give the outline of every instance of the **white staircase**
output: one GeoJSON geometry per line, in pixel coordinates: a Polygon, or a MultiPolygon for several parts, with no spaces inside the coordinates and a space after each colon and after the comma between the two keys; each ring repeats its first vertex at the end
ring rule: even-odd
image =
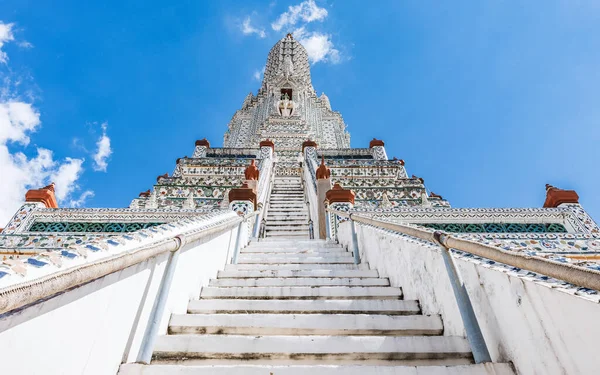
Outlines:
{"type": "Polygon", "coordinates": [[[300,177],[283,177],[275,176],[266,215],[265,237],[294,237],[309,238],[308,223],[309,218],[307,208],[304,199],[304,193],[300,177]]]}
{"type": "Polygon", "coordinates": [[[472,365],[472,352],[464,337],[444,336],[441,317],[421,315],[418,301],[403,300],[401,288],[393,287],[366,264],[354,265],[352,255],[339,245],[320,240],[271,239],[252,243],[241,251],[237,264],[228,264],[201,292],[200,299],[190,301],[187,314],[175,314],[171,317],[168,334],[157,338],[151,365],[127,364],[122,366],[120,373],[129,375],[188,374],[313,375],[330,374],[429,375],[446,374],[514,374],[507,364],[472,365]]]}

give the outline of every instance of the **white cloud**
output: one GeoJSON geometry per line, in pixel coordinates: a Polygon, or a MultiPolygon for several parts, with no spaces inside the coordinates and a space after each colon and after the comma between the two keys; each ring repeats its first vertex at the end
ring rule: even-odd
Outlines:
{"type": "Polygon", "coordinates": [[[108,137],[106,132],[108,124],[104,123],[101,125],[102,129],[102,134],[96,143],[97,147],[97,152],[93,155],[94,163],[94,167],[93,167],[95,171],[102,171],[106,172],[108,164],[107,161],[108,157],[112,154],[111,143],[110,138],[108,137]]]}
{"type": "MultiPolygon", "coordinates": [[[[22,152],[11,153],[6,143],[0,143],[0,172],[4,181],[0,186],[0,198],[0,227],[4,226],[24,201],[25,192],[31,188],[40,188],[47,185],[51,182],[55,182],[56,197],[60,204],[64,204],[69,197],[79,186],[75,183],[83,171],[82,165],[83,159],[66,158],[65,163],[60,163],[54,160],[52,151],[44,148],[36,148],[37,155],[29,158],[22,152]]],[[[0,127],[4,127],[7,123],[1,122],[0,127]]]]}
{"type": "MultiPolygon", "coordinates": [[[[0,88],[0,175],[2,179],[0,186],[0,227],[6,224],[23,202],[26,191],[31,188],[41,188],[55,181],[56,198],[60,204],[65,204],[73,192],[79,188],[77,182],[83,171],[82,165],[85,160],[74,158],[67,158],[62,162],[54,160],[52,151],[41,147],[35,147],[36,154],[30,157],[21,151],[11,151],[16,146],[27,146],[30,142],[30,136],[38,130],[41,124],[39,111],[30,103],[21,100],[13,91],[10,80],[5,77],[0,88]]],[[[14,40],[12,33],[12,24],[5,24],[0,21],[0,48],[7,42],[14,40]]],[[[0,62],[7,63],[8,57],[5,52],[0,50],[0,62]]]]}
{"type": "Polygon", "coordinates": [[[66,157],[64,163],[56,167],[50,175],[50,180],[56,183],[56,199],[61,202],[66,200],[70,195],[74,191],[80,188],[76,183],[83,171],[82,165],[85,159],[77,159],[66,157]]]}
{"type": "Polygon", "coordinates": [[[305,47],[310,61],[313,64],[317,63],[321,61],[336,64],[341,62],[341,56],[339,50],[335,49],[330,35],[318,32],[307,32],[304,27],[296,29],[293,33],[294,37],[305,47]]]}
{"type": "Polygon", "coordinates": [[[318,7],[314,0],[306,0],[295,6],[289,6],[287,12],[282,13],[276,21],[271,24],[273,30],[278,31],[287,25],[293,26],[300,20],[304,21],[306,24],[315,21],[322,21],[327,17],[328,13],[326,9],[318,7]]]}
{"type": "Polygon", "coordinates": [[[8,59],[6,52],[2,51],[2,48],[6,42],[14,41],[14,37],[12,31],[13,23],[6,24],[0,21],[0,63],[7,63],[8,59]]]}
{"type": "Polygon", "coordinates": [[[33,44],[27,41],[22,41],[18,43],[18,46],[25,49],[29,49],[34,47],[33,44]]]}
{"type": "Polygon", "coordinates": [[[264,29],[262,29],[256,28],[251,25],[251,21],[250,16],[249,16],[244,19],[244,20],[240,26],[241,32],[245,35],[257,34],[257,36],[261,38],[265,38],[266,37],[266,33],[264,29]]]}
{"type": "Polygon", "coordinates": [[[78,199],[73,199],[69,201],[69,206],[74,208],[81,207],[83,206],[88,198],[94,197],[94,192],[90,190],[87,190],[82,193],[78,199]]]}
{"type": "Polygon", "coordinates": [[[260,70],[255,70],[255,72],[253,74],[253,78],[258,81],[261,81],[261,79],[265,71],[265,67],[264,67],[260,70]]]}

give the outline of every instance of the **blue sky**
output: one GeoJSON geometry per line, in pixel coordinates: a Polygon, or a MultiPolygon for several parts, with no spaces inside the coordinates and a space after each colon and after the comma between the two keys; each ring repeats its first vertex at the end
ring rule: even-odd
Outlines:
{"type": "Polygon", "coordinates": [[[329,96],[333,109],[340,111],[349,127],[353,147],[366,147],[372,137],[384,139],[389,156],[405,159],[408,172],[424,178],[427,188],[449,200],[454,207],[540,207],[545,199],[544,183],[578,191],[585,209],[600,219],[600,203],[597,197],[600,126],[600,3],[592,1],[462,2],[406,1],[292,1],[198,1],[156,2],[107,1],[94,3],[77,1],[40,2],[17,0],[0,2],[0,171],[4,180],[0,187],[0,224],[4,224],[18,206],[26,189],[55,180],[62,206],[125,207],[140,192],[150,188],[158,175],[172,172],[176,158],[192,154],[194,141],[205,137],[219,147],[228,122],[249,91],[256,92],[261,82],[257,80],[271,46],[287,32],[304,28],[303,38],[311,43],[313,86],[329,96]]]}

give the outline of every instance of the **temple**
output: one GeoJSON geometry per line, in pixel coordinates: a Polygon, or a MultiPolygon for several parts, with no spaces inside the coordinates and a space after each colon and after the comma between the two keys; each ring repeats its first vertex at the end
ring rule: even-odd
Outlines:
{"type": "Polygon", "coordinates": [[[247,95],[227,126],[222,147],[214,147],[215,140],[197,139],[187,155],[176,160],[173,171],[158,176],[155,185],[133,198],[127,208],[59,208],[52,185],[27,191],[24,203],[0,234],[0,369],[7,374],[329,374],[594,374],[600,362],[595,355],[600,329],[593,321],[600,313],[600,228],[581,206],[576,192],[546,185],[546,200],[540,208],[452,208],[447,200],[427,189],[423,178],[408,174],[403,160],[387,157],[384,139],[373,139],[361,148],[352,147],[344,120],[325,94],[318,95],[313,87],[307,50],[289,33],[275,44],[268,54],[262,83],[256,94],[247,95]]]}

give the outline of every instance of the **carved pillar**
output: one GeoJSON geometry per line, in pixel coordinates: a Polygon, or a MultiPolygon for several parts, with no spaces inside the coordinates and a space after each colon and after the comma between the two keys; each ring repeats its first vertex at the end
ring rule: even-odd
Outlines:
{"type": "Polygon", "coordinates": [[[267,139],[268,140],[261,141],[259,145],[260,149],[261,159],[270,158],[274,157],[273,156],[274,150],[274,144],[271,140],[267,139]]]}
{"type": "Polygon", "coordinates": [[[36,202],[43,203],[46,208],[59,208],[55,196],[55,184],[51,182],[51,184],[40,189],[32,189],[27,191],[25,195],[25,202],[36,202]]]}
{"type": "Polygon", "coordinates": [[[245,181],[248,186],[256,193],[257,193],[257,186],[259,178],[259,171],[255,164],[255,160],[253,159],[252,159],[249,166],[246,168],[244,173],[245,177],[245,181]]]}
{"type": "Polygon", "coordinates": [[[256,195],[252,188],[249,187],[248,184],[244,183],[241,188],[231,189],[228,194],[229,202],[229,208],[240,215],[245,215],[252,212],[256,209],[256,195]]]}
{"type": "Polygon", "coordinates": [[[370,141],[369,148],[371,149],[372,155],[375,160],[388,160],[388,159],[384,146],[384,142],[375,138],[372,138],[374,139],[370,141]]]}
{"type": "Polygon", "coordinates": [[[211,147],[209,141],[205,138],[201,140],[197,140],[195,143],[195,149],[192,157],[195,158],[205,158],[206,156],[207,149],[211,147]]]}
{"type": "MultiPolygon", "coordinates": [[[[331,190],[327,191],[326,196],[327,203],[329,204],[329,208],[340,211],[349,211],[353,208],[355,196],[354,192],[349,189],[343,189],[339,183],[336,183],[331,190]]],[[[349,219],[344,218],[337,215],[330,214],[328,215],[330,222],[332,236],[337,239],[337,232],[338,224],[349,219]]]]}
{"type": "Polygon", "coordinates": [[[326,209],[326,195],[329,190],[331,190],[331,185],[330,170],[325,166],[324,161],[324,157],[322,157],[321,165],[319,167],[316,171],[317,185],[317,196],[319,221],[319,238],[323,239],[327,238],[327,226],[326,222],[327,218],[326,209]]]}
{"type": "Polygon", "coordinates": [[[578,203],[579,195],[573,190],[566,190],[560,189],[546,183],[546,198],[543,208],[562,208],[571,212],[573,214],[567,220],[573,229],[578,232],[593,234],[600,234],[600,228],[594,220],[589,215],[582,206],[578,203]]]}
{"type": "Polygon", "coordinates": [[[579,195],[573,190],[566,190],[560,189],[546,183],[546,199],[543,206],[545,208],[554,208],[566,203],[578,203],[579,195]]]}

